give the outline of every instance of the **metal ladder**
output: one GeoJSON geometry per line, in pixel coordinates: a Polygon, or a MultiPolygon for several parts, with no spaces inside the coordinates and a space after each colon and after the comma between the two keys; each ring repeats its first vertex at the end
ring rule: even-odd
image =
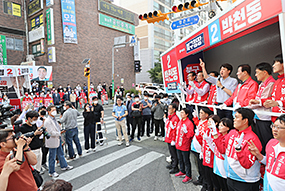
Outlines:
{"type": "Polygon", "coordinates": [[[103,143],[105,144],[105,141],[108,146],[108,140],[106,134],[107,136],[107,130],[105,121],[102,125],[101,123],[102,122],[97,122],[95,128],[95,143],[99,142],[103,140],[104,141],[103,143]],[[101,130],[97,130],[98,124],[100,124],[101,126],[101,130]],[[99,137],[99,133],[102,133],[103,137],[103,138],[100,139],[99,137]]]}

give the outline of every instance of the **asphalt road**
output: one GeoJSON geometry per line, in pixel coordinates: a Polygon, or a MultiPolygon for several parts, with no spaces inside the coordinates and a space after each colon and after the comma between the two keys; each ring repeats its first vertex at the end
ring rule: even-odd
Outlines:
{"type": "MultiPolygon", "coordinates": [[[[73,190],[88,191],[100,191],[102,190],[111,191],[182,191],[186,190],[197,191],[201,189],[201,187],[195,187],[192,183],[186,184],[182,184],[182,178],[178,178],[173,175],[170,175],[165,167],[167,165],[166,158],[169,154],[166,143],[159,140],[154,142],[154,133],[149,137],[143,136],[141,142],[136,141],[136,137],[129,148],[124,145],[118,147],[115,135],[115,127],[114,120],[112,116],[112,106],[105,106],[105,119],[107,130],[107,142],[102,146],[97,146],[97,152],[87,153],[84,149],[83,124],[83,119],[82,115],[78,117],[79,136],[83,150],[83,156],[79,158],[79,157],[71,161],[67,161],[69,165],[75,166],[73,170],[67,171],[61,171],[60,167],[56,167],[56,171],[59,175],[58,179],[63,179],[69,182],[73,185],[73,190]]],[[[195,181],[197,175],[197,169],[191,154],[192,168],[192,176],[195,181]]],[[[44,181],[50,180],[47,170],[43,175],[44,181]]]]}

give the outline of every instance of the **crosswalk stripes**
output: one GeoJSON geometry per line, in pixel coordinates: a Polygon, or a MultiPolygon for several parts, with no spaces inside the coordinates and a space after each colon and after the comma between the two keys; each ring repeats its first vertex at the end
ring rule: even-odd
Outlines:
{"type": "MultiPolygon", "coordinates": [[[[109,140],[107,146],[98,146],[96,152],[87,153],[83,151],[83,156],[79,158],[78,157],[71,161],[67,162],[76,167],[72,170],[64,172],[59,175],[58,179],[62,179],[71,183],[75,185],[74,188],[77,191],[101,191],[106,189],[119,182],[123,179],[142,168],[156,160],[164,156],[163,154],[143,148],[138,145],[131,144],[131,146],[127,147],[117,146],[118,141],[115,140],[115,132],[116,130],[114,122],[114,118],[110,116],[104,118],[105,119],[107,130],[107,136],[109,140]],[[88,178],[88,174],[98,172],[103,168],[109,169],[103,175],[92,179],[88,178]],[[122,160],[130,160],[125,164],[113,167],[113,164],[122,160]],[[84,180],[84,185],[80,180],[84,180]],[[81,165],[77,166],[79,162],[81,165]]],[[[84,151],[84,141],[83,122],[84,120],[82,116],[78,116],[78,121],[79,137],[82,148],[84,151]]],[[[154,137],[153,136],[149,137],[143,136],[145,137],[141,137],[141,141],[144,141],[154,137]]]]}
{"type": "Polygon", "coordinates": [[[148,164],[157,159],[163,156],[164,155],[153,151],[150,152],[130,162],[119,167],[114,170],[95,180],[75,191],[85,191],[89,190],[96,191],[102,191],[107,188],[118,182],[124,178],[148,164]]]}

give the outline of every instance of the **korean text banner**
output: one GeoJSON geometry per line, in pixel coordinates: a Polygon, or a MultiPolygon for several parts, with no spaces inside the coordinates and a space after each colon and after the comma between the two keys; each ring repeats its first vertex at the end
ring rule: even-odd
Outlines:
{"type": "Polygon", "coordinates": [[[52,66],[32,66],[34,67],[29,67],[30,71],[30,80],[35,81],[52,81],[52,66]]]}
{"type": "Polygon", "coordinates": [[[162,67],[163,77],[165,89],[167,93],[180,93],[180,90],[178,89],[178,85],[180,82],[179,69],[176,54],[176,50],[174,49],[172,50],[163,56],[162,57],[162,67]]]}
{"type": "Polygon", "coordinates": [[[62,18],[63,29],[63,33],[64,43],[70,43],[77,44],[77,35],[76,22],[75,5],[75,1],[73,0],[61,0],[62,18]]]}

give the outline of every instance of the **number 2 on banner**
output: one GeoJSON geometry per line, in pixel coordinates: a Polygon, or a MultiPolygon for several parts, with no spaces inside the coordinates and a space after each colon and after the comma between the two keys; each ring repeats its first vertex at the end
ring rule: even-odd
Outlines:
{"type": "Polygon", "coordinates": [[[167,67],[170,68],[171,68],[171,67],[170,63],[171,59],[169,54],[167,57],[167,67]]]}
{"type": "Polygon", "coordinates": [[[7,75],[13,75],[12,70],[13,69],[8,68],[7,71],[7,75]]]}
{"type": "Polygon", "coordinates": [[[209,33],[210,45],[212,45],[220,41],[221,41],[221,36],[220,27],[219,20],[216,21],[212,23],[208,26],[209,33]]]}

